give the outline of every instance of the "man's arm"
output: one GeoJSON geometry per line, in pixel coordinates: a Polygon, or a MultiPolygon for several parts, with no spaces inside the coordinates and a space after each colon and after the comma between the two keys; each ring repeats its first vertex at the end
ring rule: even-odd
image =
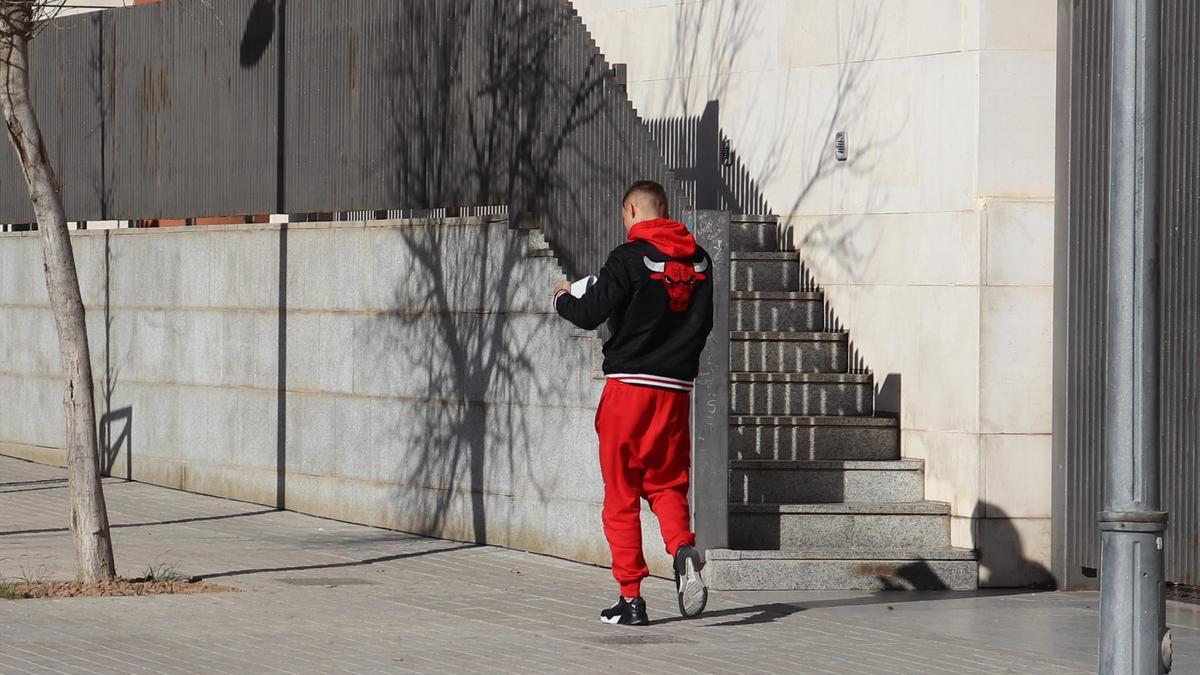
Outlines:
{"type": "Polygon", "coordinates": [[[559,287],[556,292],[554,306],[559,315],[582,329],[593,330],[602,324],[616,307],[632,293],[632,283],[622,265],[615,255],[611,255],[597,276],[597,280],[581,298],[576,298],[566,289],[559,287]]]}

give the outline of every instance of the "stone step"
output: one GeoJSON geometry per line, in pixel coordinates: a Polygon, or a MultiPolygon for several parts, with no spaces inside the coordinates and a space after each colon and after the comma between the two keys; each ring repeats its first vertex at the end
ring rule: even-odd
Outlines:
{"type": "Polygon", "coordinates": [[[529,251],[540,250],[546,250],[551,248],[551,247],[543,232],[540,228],[527,229],[527,247],[529,251]]]}
{"type": "Polygon", "coordinates": [[[735,460],[730,462],[729,499],[731,503],[753,504],[772,503],[902,503],[919,502],[924,499],[924,463],[920,460],[865,461],[780,460],[735,460]]]}
{"type": "Polygon", "coordinates": [[[730,330],[741,331],[821,331],[825,328],[824,298],[821,292],[781,291],[735,291],[730,293],[730,330]]]}
{"type": "Polygon", "coordinates": [[[795,373],[730,373],[730,411],[732,415],[829,416],[837,415],[870,416],[873,409],[873,380],[871,374],[795,373]]]}
{"type": "Polygon", "coordinates": [[[733,331],[730,335],[730,372],[827,373],[846,373],[849,364],[848,349],[848,334],[843,332],[761,332],[733,331]]]}
{"type": "Polygon", "coordinates": [[[779,217],[777,214],[730,214],[730,221],[734,223],[778,223],[779,217]]]}
{"type": "Polygon", "coordinates": [[[932,502],[910,502],[902,503],[767,504],[729,504],[730,547],[737,549],[841,548],[857,547],[864,548],[948,547],[950,540],[950,510],[947,504],[932,502]]]}
{"type": "Polygon", "coordinates": [[[794,246],[790,236],[786,232],[782,238],[777,217],[771,216],[741,216],[747,219],[753,218],[753,220],[743,220],[734,215],[731,219],[730,228],[730,245],[732,251],[770,251],[793,250],[794,246]]]}
{"type": "Polygon", "coordinates": [[[729,446],[731,460],[891,460],[900,458],[898,424],[896,419],[867,417],[731,416],[729,446]]]}
{"type": "Polygon", "coordinates": [[[800,264],[795,252],[739,252],[735,251],[730,254],[732,283],[730,290],[735,291],[800,291],[800,264]]]}
{"type": "Polygon", "coordinates": [[[874,549],[744,550],[714,549],[707,551],[704,575],[710,587],[716,590],[952,590],[959,591],[976,590],[978,581],[978,568],[974,551],[950,548],[874,549]]]}

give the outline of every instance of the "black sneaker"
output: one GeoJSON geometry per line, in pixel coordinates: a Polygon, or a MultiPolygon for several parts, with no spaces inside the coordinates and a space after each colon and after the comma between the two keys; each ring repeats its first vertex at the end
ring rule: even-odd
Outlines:
{"type": "Polygon", "coordinates": [[[678,548],[674,558],[674,567],[679,609],[682,616],[690,618],[699,615],[705,608],[708,596],[708,590],[699,572],[703,566],[698,551],[689,545],[678,548]]]}
{"type": "Polygon", "coordinates": [[[611,607],[601,612],[601,619],[603,623],[613,624],[643,626],[649,624],[645,600],[639,596],[628,601],[623,597],[619,597],[617,602],[611,607]]]}

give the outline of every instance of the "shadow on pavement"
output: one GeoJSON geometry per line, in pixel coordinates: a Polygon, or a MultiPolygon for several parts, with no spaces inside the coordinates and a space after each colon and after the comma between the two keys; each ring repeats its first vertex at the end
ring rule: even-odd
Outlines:
{"type": "MultiPolygon", "coordinates": [[[[959,600],[1052,592],[1047,589],[1019,589],[1015,588],[980,591],[883,591],[864,597],[834,598],[821,600],[769,603],[704,612],[697,620],[747,615],[740,619],[705,625],[704,627],[733,627],[769,623],[803,611],[813,609],[878,605],[890,605],[913,602],[925,602],[947,600],[959,600]]],[[[653,620],[653,625],[662,625],[690,619],[674,616],[666,618],[653,620]]]]}
{"type": "Polygon", "coordinates": [[[37,485],[52,484],[65,484],[68,480],[64,478],[57,478],[55,479],[45,479],[22,481],[0,482],[0,489],[12,487],[37,485]]]}
{"type": "MultiPolygon", "coordinates": [[[[279,513],[274,509],[262,510],[215,516],[206,516],[139,523],[124,523],[111,525],[111,529],[132,528],[166,525],[185,524],[198,522],[222,520],[252,516],[279,513]]],[[[63,533],[68,532],[70,528],[45,528],[41,529],[35,529],[8,531],[0,531],[0,537],[7,536],[56,533],[63,533]]]]}
{"type": "Polygon", "coordinates": [[[5,489],[0,486],[0,494],[11,494],[27,492],[51,490],[67,488],[68,484],[62,483],[64,484],[52,485],[45,485],[30,487],[26,487],[14,489],[5,489]]]}
{"type": "Polygon", "coordinates": [[[704,612],[698,619],[688,619],[678,616],[656,619],[652,618],[652,626],[659,626],[676,622],[749,615],[737,620],[705,625],[704,627],[728,627],[770,623],[807,609],[798,605],[783,603],[772,603],[759,605],[704,612]]]}
{"type": "Polygon", "coordinates": [[[411,552],[407,553],[376,557],[355,561],[270,568],[247,569],[209,574],[195,575],[196,580],[209,580],[218,578],[263,573],[286,572],[343,568],[363,566],[435,554],[454,552],[481,547],[475,544],[467,544],[459,546],[411,552]]]}

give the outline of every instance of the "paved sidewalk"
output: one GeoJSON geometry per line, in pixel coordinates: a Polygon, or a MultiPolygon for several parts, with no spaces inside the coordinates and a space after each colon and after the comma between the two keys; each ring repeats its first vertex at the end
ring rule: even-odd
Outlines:
{"type": "MultiPolygon", "coordinates": [[[[829,593],[716,593],[702,619],[682,622],[676,615],[671,582],[651,579],[644,588],[655,624],[647,629],[600,625],[595,615],[616,593],[607,570],[527,553],[435,540],[115,480],[105,485],[121,574],[138,577],[151,565],[177,565],[181,572],[242,589],[239,593],[156,597],[0,601],[0,673],[126,673],[529,672],[666,671],[808,673],[1086,673],[1095,671],[1097,594],[829,593]]],[[[46,573],[55,578],[73,577],[73,548],[66,531],[66,488],[63,470],[0,457],[0,578],[46,573]]],[[[1200,673],[1200,606],[1170,604],[1169,613],[1176,641],[1176,673],[1200,673]]]]}

